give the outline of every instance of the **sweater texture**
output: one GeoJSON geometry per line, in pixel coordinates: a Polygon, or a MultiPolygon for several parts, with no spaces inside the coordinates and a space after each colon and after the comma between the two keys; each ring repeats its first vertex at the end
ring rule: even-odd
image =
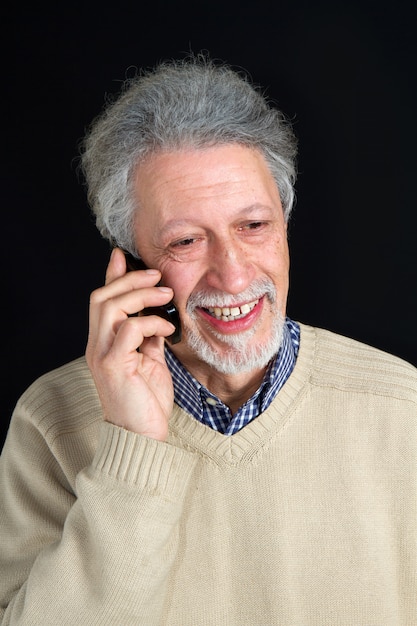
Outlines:
{"type": "Polygon", "coordinates": [[[83,357],[41,377],[23,394],[15,409],[0,463],[0,624],[5,625],[57,626],[76,625],[158,626],[416,626],[417,620],[417,369],[386,353],[332,333],[301,324],[300,351],[292,374],[266,411],[231,437],[211,430],[174,405],[167,443],[152,440],[103,422],[99,399],[83,357]]]}

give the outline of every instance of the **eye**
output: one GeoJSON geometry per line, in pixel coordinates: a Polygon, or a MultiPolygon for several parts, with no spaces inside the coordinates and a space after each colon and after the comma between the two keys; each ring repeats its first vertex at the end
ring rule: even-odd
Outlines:
{"type": "Polygon", "coordinates": [[[258,230],[265,226],[266,223],[262,221],[255,221],[246,224],[240,227],[239,226],[239,230],[244,231],[251,231],[258,230]]]}
{"type": "Polygon", "coordinates": [[[171,246],[175,248],[176,247],[186,247],[191,245],[197,241],[197,239],[195,238],[190,238],[183,239],[172,243],[171,246]]]}

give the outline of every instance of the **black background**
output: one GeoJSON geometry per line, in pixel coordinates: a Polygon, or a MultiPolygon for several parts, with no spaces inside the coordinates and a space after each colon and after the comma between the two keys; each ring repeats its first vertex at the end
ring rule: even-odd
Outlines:
{"type": "Polygon", "coordinates": [[[3,384],[2,433],[6,431],[15,400],[38,375],[84,353],[87,334],[89,292],[102,283],[109,250],[96,231],[76,169],[78,145],[87,124],[101,110],[105,95],[118,92],[122,80],[140,67],[147,67],[164,58],[181,57],[189,51],[208,50],[211,55],[248,70],[255,82],[260,84],[293,121],[300,149],[297,201],[290,227],[292,262],[289,313],[293,318],[351,336],[417,363],[416,238],[417,217],[415,196],[417,121],[416,59],[417,53],[414,2],[335,1],[331,2],[203,1],[196,2],[60,3],[3,8],[2,219],[2,282],[3,384]]]}

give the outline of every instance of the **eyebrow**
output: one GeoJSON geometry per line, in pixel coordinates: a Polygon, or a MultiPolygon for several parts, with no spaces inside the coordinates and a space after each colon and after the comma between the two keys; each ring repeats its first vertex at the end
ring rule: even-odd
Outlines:
{"type": "MultiPolygon", "coordinates": [[[[172,231],[183,226],[196,225],[195,221],[192,217],[191,219],[185,218],[172,218],[165,223],[163,227],[159,231],[160,235],[167,235],[172,231]]],[[[274,207],[257,203],[243,208],[234,216],[236,220],[240,219],[246,216],[250,216],[254,211],[264,210],[270,213],[274,211],[274,209],[278,209],[278,207],[274,207]]]]}

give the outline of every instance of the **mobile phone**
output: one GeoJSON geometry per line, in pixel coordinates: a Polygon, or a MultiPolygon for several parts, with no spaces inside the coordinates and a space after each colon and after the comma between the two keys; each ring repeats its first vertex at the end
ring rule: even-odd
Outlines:
{"type": "MultiPolygon", "coordinates": [[[[158,307],[151,307],[143,309],[140,313],[142,315],[157,315],[172,323],[175,327],[174,333],[167,338],[173,345],[181,341],[181,324],[179,314],[172,299],[169,303],[158,307]]],[[[125,252],[127,271],[142,270],[148,269],[143,260],[135,257],[131,253],[125,252]]],[[[162,283],[158,283],[159,286],[162,283]]]]}

